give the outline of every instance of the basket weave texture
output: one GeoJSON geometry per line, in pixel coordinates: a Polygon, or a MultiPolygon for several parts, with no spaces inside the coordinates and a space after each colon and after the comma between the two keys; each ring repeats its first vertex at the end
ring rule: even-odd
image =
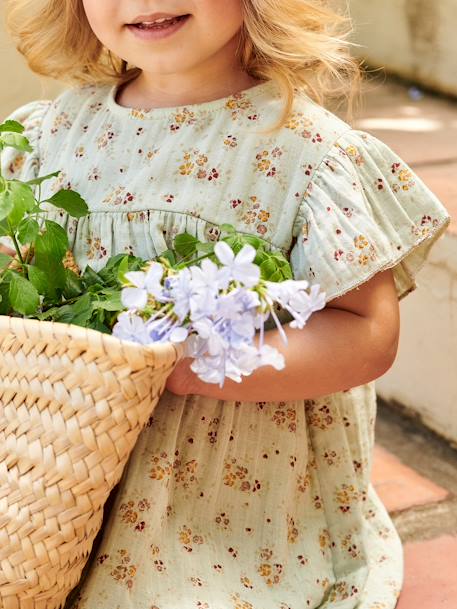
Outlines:
{"type": "Polygon", "coordinates": [[[103,507],[111,491],[119,480],[140,433],[145,426],[164,389],[167,378],[182,355],[182,349],[170,344],[144,346],[93,330],[56,322],[0,316],[0,609],[60,609],[71,590],[78,582],[103,519],[103,507]]]}

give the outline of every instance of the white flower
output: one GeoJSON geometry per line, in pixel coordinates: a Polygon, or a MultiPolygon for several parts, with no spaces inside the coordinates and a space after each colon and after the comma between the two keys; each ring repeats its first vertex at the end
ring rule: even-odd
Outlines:
{"type": "Polygon", "coordinates": [[[148,344],[148,334],[146,324],[143,319],[138,316],[127,311],[119,313],[117,323],[113,326],[112,334],[120,339],[128,340],[142,344],[148,344]]]}
{"type": "Polygon", "coordinates": [[[240,282],[247,287],[252,287],[258,284],[260,277],[260,269],[257,265],[253,264],[256,254],[255,248],[248,244],[244,245],[236,256],[228,244],[223,241],[218,241],[214,248],[214,252],[219,260],[230,273],[230,278],[240,282]]]}
{"type": "Polygon", "coordinates": [[[144,309],[147,303],[149,293],[159,299],[162,295],[163,289],[160,282],[163,275],[164,269],[161,264],[152,262],[147,272],[141,271],[130,271],[125,274],[126,279],[136,287],[124,287],[121,294],[121,301],[124,307],[131,309],[144,309]]]}

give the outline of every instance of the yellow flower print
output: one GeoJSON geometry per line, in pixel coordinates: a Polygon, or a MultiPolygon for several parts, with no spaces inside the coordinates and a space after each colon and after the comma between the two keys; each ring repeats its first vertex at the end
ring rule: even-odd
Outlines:
{"type": "Polygon", "coordinates": [[[239,92],[231,96],[227,101],[225,105],[226,109],[230,111],[231,113],[232,120],[236,120],[240,117],[247,111],[253,108],[252,102],[248,99],[245,93],[239,92]]]}
{"type": "Polygon", "coordinates": [[[62,128],[67,130],[71,128],[72,124],[67,113],[61,111],[55,118],[52,126],[50,132],[54,135],[62,128]]]}
{"type": "Polygon", "coordinates": [[[231,594],[231,598],[233,603],[233,609],[254,609],[252,604],[247,601],[245,601],[241,599],[239,594],[237,593],[235,594],[231,594]]]}
{"type": "Polygon", "coordinates": [[[351,505],[359,500],[359,492],[354,485],[350,485],[343,483],[340,487],[336,489],[334,494],[336,502],[340,505],[338,505],[339,510],[343,513],[348,513],[351,509],[351,505]]]}
{"type": "Polygon", "coordinates": [[[262,483],[257,479],[248,480],[249,469],[236,463],[236,458],[232,458],[230,461],[226,461],[224,465],[226,472],[224,476],[224,485],[246,492],[250,492],[255,493],[262,489],[262,483]]]}
{"type": "Polygon", "coordinates": [[[201,167],[206,165],[208,161],[208,157],[207,156],[203,154],[199,154],[196,159],[196,164],[201,167]]]}
{"type": "Polygon", "coordinates": [[[194,545],[201,545],[204,543],[204,539],[202,535],[194,534],[190,528],[186,525],[182,525],[178,533],[178,539],[182,546],[184,550],[188,552],[192,552],[194,548],[194,545]]]}
{"type": "Polygon", "coordinates": [[[261,561],[257,567],[257,571],[264,580],[267,585],[271,587],[280,583],[281,578],[283,571],[283,564],[273,562],[273,553],[271,549],[267,548],[263,548],[259,553],[260,561],[261,561]]]}
{"type": "Polygon", "coordinates": [[[208,155],[201,153],[198,149],[186,150],[183,156],[183,161],[179,166],[178,171],[179,175],[186,176],[194,176],[196,179],[201,180],[205,179],[209,181],[217,180],[220,176],[220,170],[209,165],[208,155]]]}
{"type": "Polygon", "coordinates": [[[288,121],[285,125],[286,128],[291,130],[295,132],[303,138],[308,140],[311,136],[311,129],[313,125],[313,121],[309,118],[305,116],[303,112],[294,112],[290,117],[288,121]]]}
{"type": "Polygon", "coordinates": [[[364,249],[364,248],[369,246],[369,242],[368,241],[364,235],[360,235],[354,238],[354,240],[355,247],[359,249],[364,249]]]}
{"type": "Polygon", "coordinates": [[[108,147],[117,137],[116,133],[114,132],[111,124],[108,124],[104,132],[98,137],[96,141],[99,149],[103,149],[108,147]]]}
{"type": "Polygon", "coordinates": [[[402,182],[409,182],[412,178],[412,174],[409,170],[405,169],[404,169],[399,172],[399,180],[402,182]]]}
{"type": "Polygon", "coordinates": [[[179,167],[180,174],[183,175],[191,175],[193,171],[195,166],[193,162],[187,161],[179,167]]]}
{"type": "Polygon", "coordinates": [[[175,132],[179,131],[182,126],[189,125],[193,125],[195,122],[195,114],[187,108],[184,108],[183,110],[175,114],[173,120],[170,125],[170,131],[175,132]]]}
{"type": "Polygon", "coordinates": [[[321,529],[319,533],[319,545],[322,553],[325,554],[325,551],[330,548],[330,534],[328,529],[321,529]]]}
{"type": "Polygon", "coordinates": [[[236,137],[232,135],[228,135],[224,140],[224,145],[230,148],[234,148],[237,147],[238,143],[237,139],[236,137]]]}
{"type": "Polygon", "coordinates": [[[293,517],[288,514],[287,516],[288,536],[288,543],[292,544],[296,542],[298,537],[299,533],[297,526],[295,525],[295,521],[293,517]]]}
{"type": "Polygon", "coordinates": [[[308,472],[307,471],[306,475],[298,475],[297,480],[297,487],[300,492],[304,493],[309,488],[311,480],[310,479],[310,473],[308,472]]]}
{"type": "Polygon", "coordinates": [[[88,246],[87,254],[87,258],[90,260],[97,259],[101,259],[107,255],[107,249],[102,245],[100,237],[90,237],[85,240],[88,246]]]}
{"type": "Polygon", "coordinates": [[[366,266],[368,263],[370,259],[366,254],[360,254],[358,260],[360,265],[362,266],[366,266]]]}
{"type": "Polygon", "coordinates": [[[241,576],[240,578],[240,582],[242,583],[245,588],[252,589],[254,587],[250,579],[246,576],[241,576]]]}
{"type": "Polygon", "coordinates": [[[118,563],[111,572],[110,574],[114,580],[125,585],[129,589],[133,588],[134,579],[136,575],[137,571],[137,566],[131,563],[131,559],[130,555],[127,550],[121,549],[117,551],[118,557],[118,563]]]}
{"type": "Polygon", "coordinates": [[[165,456],[161,455],[160,456],[154,455],[151,459],[152,466],[149,472],[149,476],[151,479],[160,481],[170,477],[172,473],[173,469],[172,463],[165,456]]]}
{"type": "Polygon", "coordinates": [[[24,165],[25,161],[25,155],[19,154],[14,159],[9,165],[8,168],[8,172],[13,176],[21,170],[24,165]]]}
{"type": "Polygon", "coordinates": [[[83,158],[85,155],[85,150],[84,146],[80,146],[76,148],[75,153],[75,157],[78,158],[83,158]]]}
{"type": "Polygon", "coordinates": [[[356,558],[360,556],[360,551],[357,545],[354,543],[352,534],[350,533],[342,538],[341,545],[342,549],[346,550],[352,558],[356,558]]]}
{"type": "Polygon", "coordinates": [[[258,214],[258,219],[262,222],[267,222],[270,216],[270,213],[265,210],[261,210],[258,214]]]}

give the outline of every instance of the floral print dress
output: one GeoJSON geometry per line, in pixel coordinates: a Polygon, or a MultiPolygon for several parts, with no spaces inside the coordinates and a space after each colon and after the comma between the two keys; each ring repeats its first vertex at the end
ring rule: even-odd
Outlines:
{"type": "MultiPolygon", "coordinates": [[[[370,481],[376,410],[375,386],[372,382],[315,399],[281,402],[218,401],[193,395],[178,397],[166,391],[144,429],[111,500],[111,506],[84,573],[67,606],[78,609],[394,609],[403,584],[403,552],[398,533],[370,481]]],[[[137,110],[118,105],[115,87],[86,85],[67,90],[54,101],[34,101],[16,110],[11,117],[24,123],[35,153],[4,152],[3,175],[25,178],[62,169],[61,174],[43,187],[43,198],[63,187],[77,189],[88,202],[91,215],[77,220],[49,206],[48,217],[66,227],[77,263],[99,270],[110,255],[128,252],[150,260],[172,245],[175,235],[185,230],[203,240],[218,240],[220,223],[229,222],[242,232],[261,236],[270,247],[289,255],[295,277],[322,285],[328,301],[357,287],[382,270],[392,267],[399,300],[416,287],[414,278],[436,239],[442,234],[451,220],[439,200],[392,150],[369,133],[356,130],[304,96],[296,94],[292,116],[276,134],[264,132],[279,116],[283,107],[276,84],[268,81],[225,98],[184,107],[137,110]]]]}

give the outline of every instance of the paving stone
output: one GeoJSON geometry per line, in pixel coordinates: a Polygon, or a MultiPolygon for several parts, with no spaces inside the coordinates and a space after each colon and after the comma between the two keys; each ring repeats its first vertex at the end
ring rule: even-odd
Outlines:
{"type": "Polygon", "coordinates": [[[455,609],[457,605],[457,581],[456,572],[457,558],[457,536],[445,535],[428,541],[404,543],[405,572],[404,583],[397,605],[395,609],[455,609]]]}
{"type": "Polygon", "coordinates": [[[379,445],[375,444],[371,479],[377,493],[389,512],[408,509],[412,507],[441,501],[449,496],[449,491],[423,476],[419,474],[413,469],[404,464],[391,453],[379,445]]]}

